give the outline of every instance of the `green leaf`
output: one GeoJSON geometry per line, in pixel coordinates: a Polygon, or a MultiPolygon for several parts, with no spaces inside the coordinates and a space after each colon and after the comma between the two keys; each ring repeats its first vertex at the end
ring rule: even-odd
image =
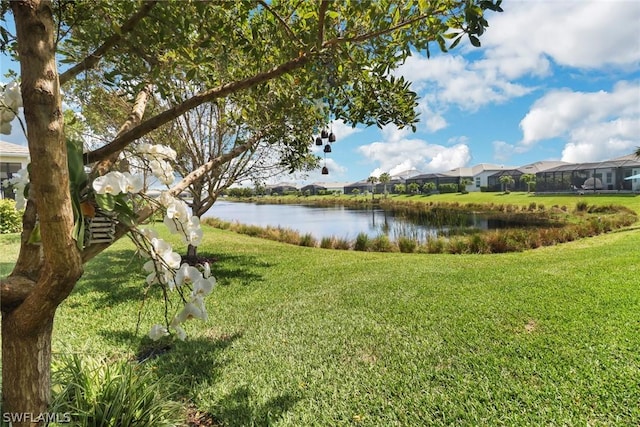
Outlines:
{"type": "Polygon", "coordinates": [[[113,211],[116,203],[116,201],[115,197],[111,194],[96,194],[96,201],[99,207],[104,210],[109,212],[113,211]]]}
{"type": "Polygon", "coordinates": [[[477,37],[473,35],[469,35],[469,39],[471,43],[474,47],[480,47],[481,45],[480,41],[477,37]]]}

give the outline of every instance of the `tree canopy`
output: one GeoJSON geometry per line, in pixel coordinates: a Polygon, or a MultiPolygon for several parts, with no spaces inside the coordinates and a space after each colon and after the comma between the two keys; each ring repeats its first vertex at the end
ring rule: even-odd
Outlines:
{"type": "MultiPolygon", "coordinates": [[[[265,116],[265,122],[277,122],[286,105],[302,105],[316,109],[325,122],[339,118],[350,124],[415,126],[417,98],[408,81],[393,72],[414,50],[430,52],[434,44],[444,50],[466,38],[476,47],[487,26],[485,10],[500,11],[500,0],[470,0],[343,2],[272,1],[220,2],[196,1],[69,1],[24,0],[0,3],[0,51],[14,55],[20,62],[19,80],[31,162],[20,252],[12,274],[2,281],[1,296],[2,321],[3,411],[14,413],[45,413],[49,397],[52,322],[58,305],[66,299],[83,273],[83,265],[111,243],[84,244],[80,242],[83,209],[78,202],[83,197],[91,197],[104,208],[118,206],[120,211],[113,238],[118,239],[154,212],[146,204],[132,204],[123,196],[139,190],[139,182],[115,170],[126,150],[165,125],[201,105],[223,99],[242,106],[274,102],[274,116],[265,116]],[[102,137],[83,153],[76,141],[71,141],[64,121],[63,101],[79,108],[97,98],[81,96],[83,87],[87,95],[101,88],[120,95],[130,108],[119,124],[103,122],[102,137]],[[6,26],[8,12],[14,16],[16,34],[6,26]],[[176,82],[185,82],[194,92],[176,90],[176,82]],[[85,175],[82,164],[92,167],[85,175]]],[[[157,254],[147,282],[161,284],[164,270],[196,280],[188,304],[175,318],[207,317],[198,297],[211,291],[210,271],[177,270],[175,254],[157,240],[138,234],[157,254]]],[[[188,239],[198,239],[198,222],[171,199],[209,171],[228,161],[237,153],[231,152],[208,159],[171,187],[163,199],[169,224],[184,226],[188,239]]],[[[166,148],[142,143],[137,151],[168,180],[167,169],[176,153],[166,148]]],[[[305,140],[291,143],[294,161],[309,152],[305,140]]],[[[161,326],[153,331],[155,336],[165,334],[161,326]]],[[[4,103],[4,111],[20,107],[4,103]]]]}

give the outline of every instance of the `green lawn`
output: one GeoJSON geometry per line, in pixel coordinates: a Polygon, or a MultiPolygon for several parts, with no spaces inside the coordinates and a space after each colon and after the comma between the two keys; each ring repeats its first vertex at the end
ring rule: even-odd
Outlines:
{"type": "MultiPolygon", "coordinates": [[[[472,192],[465,194],[455,193],[428,195],[407,195],[389,194],[387,199],[401,201],[430,202],[441,202],[510,204],[527,206],[531,203],[541,204],[547,207],[556,206],[566,206],[573,209],[578,202],[585,202],[590,205],[623,205],[640,213],[640,196],[633,194],[597,194],[587,193],[583,195],[569,194],[559,194],[547,195],[522,192],[515,192],[507,194],[500,192],[472,192]]],[[[345,200],[349,201],[356,200],[371,200],[371,195],[361,195],[319,196],[300,197],[294,195],[266,197],[258,199],[263,201],[276,200],[293,203],[334,200],[338,202],[345,200]]],[[[381,194],[374,194],[377,200],[385,197],[381,194]]]]}
{"type": "MultiPolygon", "coordinates": [[[[640,425],[640,233],[636,228],[562,245],[520,253],[493,255],[436,255],[340,251],[290,246],[205,227],[205,239],[200,251],[219,258],[212,270],[220,283],[209,300],[209,322],[188,324],[189,341],[177,344],[168,352],[144,364],[203,411],[209,412],[223,425],[466,425],[640,425]]],[[[136,333],[144,276],[131,244],[125,239],[87,265],[85,276],[59,311],[54,336],[55,351],[88,353],[128,358],[136,354],[150,325],[163,317],[161,294],[153,293],[142,308],[140,331],[136,333]]],[[[8,273],[17,249],[16,236],[0,236],[0,273],[8,273]]]]}

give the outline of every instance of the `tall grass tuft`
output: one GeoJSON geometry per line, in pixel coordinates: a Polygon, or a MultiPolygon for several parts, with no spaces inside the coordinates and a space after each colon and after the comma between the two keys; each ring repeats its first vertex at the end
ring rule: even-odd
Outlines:
{"type": "Polygon", "coordinates": [[[395,248],[389,238],[386,234],[380,234],[371,240],[371,249],[376,252],[393,252],[395,248]]]}
{"type": "Polygon", "coordinates": [[[405,236],[400,236],[397,242],[400,252],[405,253],[411,253],[415,252],[416,248],[417,248],[418,244],[416,240],[405,236]]]}
{"type": "Polygon", "coordinates": [[[369,237],[366,233],[362,232],[357,235],[356,240],[354,244],[354,249],[357,251],[368,251],[370,248],[370,244],[369,237]]]}
{"type": "Polygon", "coordinates": [[[311,247],[315,247],[317,245],[317,241],[315,237],[310,233],[307,233],[300,237],[299,244],[301,246],[311,247]]]}
{"type": "Polygon", "coordinates": [[[71,424],[75,426],[142,426],[146,427],[179,425],[185,420],[184,408],[178,403],[172,400],[160,383],[143,366],[124,361],[115,362],[100,358],[81,357],[76,354],[64,357],[53,367],[52,388],[54,396],[51,411],[55,413],[69,413],[71,417],[71,424]]]}

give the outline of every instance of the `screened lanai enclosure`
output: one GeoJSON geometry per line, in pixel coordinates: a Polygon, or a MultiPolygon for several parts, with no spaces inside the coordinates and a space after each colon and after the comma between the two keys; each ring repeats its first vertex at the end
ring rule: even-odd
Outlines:
{"type": "Polygon", "coordinates": [[[640,160],[634,154],[602,162],[573,164],[567,164],[536,173],[536,192],[563,192],[582,191],[605,192],[640,192],[640,179],[624,179],[640,173],[640,160]]]}

